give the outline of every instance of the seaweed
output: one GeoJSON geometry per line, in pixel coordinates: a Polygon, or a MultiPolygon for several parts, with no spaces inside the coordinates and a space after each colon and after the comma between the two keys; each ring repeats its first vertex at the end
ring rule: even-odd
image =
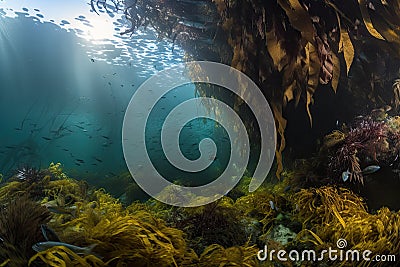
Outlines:
{"type": "Polygon", "coordinates": [[[257,191],[250,194],[242,197],[237,200],[235,204],[236,208],[240,210],[245,216],[249,216],[258,220],[263,224],[264,229],[270,227],[273,221],[277,214],[277,211],[270,205],[271,201],[279,208],[281,203],[276,201],[277,199],[273,194],[265,191],[257,191]]]}
{"type": "Polygon", "coordinates": [[[251,193],[236,200],[235,206],[240,212],[244,218],[248,218],[254,222],[252,228],[254,228],[258,225],[259,231],[251,231],[253,235],[250,241],[262,248],[265,244],[269,244],[268,247],[275,248],[278,250],[287,245],[289,239],[292,240],[294,235],[302,229],[301,225],[293,215],[294,209],[291,197],[293,193],[291,185],[288,185],[292,178],[292,173],[283,173],[286,179],[274,185],[266,185],[252,193],[251,193]],[[255,221],[258,224],[254,225],[255,221]]]}
{"type": "Polygon", "coordinates": [[[31,257],[28,263],[29,266],[42,266],[44,262],[49,266],[68,266],[91,267],[95,267],[108,266],[101,259],[96,257],[95,255],[91,255],[81,256],[75,253],[69,249],[65,247],[61,246],[56,246],[44,251],[38,253],[31,257]]]}
{"type": "MultiPolygon", "coordinates": [[[[245,73],[255,81],[268,99],[275,117],[279,137],[276,155],[278,167],[276,173],[278,177],[283,170],[283,161],[282,154],[286,146],[285,133],[289,117],[285,117],[287,108],[293,106],[297,108],[301,104],[301,112],[305,112],[308,116],[310,127],[314,127],[313,114],[319,111],[313,108],[315,92],[324,85],[331,88],[334,93],[329,98],[333,100],[338,99],[337,90],[346,91],[351,97],[338,103],[337,114],[343,106],[356,113],[367,105],[385,105],[398,96],[397,86],[393,85],[394,96],[383,89],[391,86],[393,78],[397,78],[397,67],[389,67],[393,61],[387,54],[393,55],[397,60],[395,65],[398,67],[400,34],[399,30],[393,31],[400,24],[395,18],[398,14],[398,9],[387,9],[398,5],[392,1],[373,4],[373,12],[364,1],[350,1],[344,5],[344,1],[299,1],[295,0],[262,2],[252,1],[230,1],[216,0],[217,9],[221,17],[221,24],[228,37],[228,42],[232,49],[231,66],[245,73]]],[[[220,92],[214,92],[215,97],[221,96],[220,92]]],[[[199,88],[207,93],[211,94],[210,90],[199,88]]]]}
{"type": "Polygon", "coordinates": [[[353,250],[371,250],[373,255],[380,254],[386,254],[399,255],[400,239],[399,231],[400,223],[400,212],[391,212],[388,208],[384,207],[378,210],[376,214],[371,214],[367,212],[367,208],[363,199],[347,189],[327,186],[319,188],[303,189],[294,196],[293,202],[296,206],[296,216],[298,220],[303,222],[303,229],[298,235],[298,241],[306,244],[310,247],[320,250],[325,249],[329,246],[336,247],[336,242],[340,239],[344,239],[348,242],[346,249],[353,250]]]}
{"type": "Polygon", "coordinates": [[[360,156],[368,165],[368,159],[372,162],[378,162],[378,160],[381,156],[389,151],[389,144],[387,140],[387,127],[385,122],[380,122],[367,118],[357,123],[346,135],[341,145],[337,149],[335,154],[331,157],[328,165],[329,173],[332,177],[338,177],[343,171],[350,170],[350,181],[363,183],[363,178],[360,163],[360,156]]]}
{"type": "Polygon", "coordinates": [[[70,178],[62,172],[61,164],[59,163],[55,164],[51,162],[49,168],[41,170],[33,168],[24,167],[16,171],[16,174],[7,181],[0,189],[0,201],[22,195],[27,195],[28,198],[34,200],[42,200],[45,198],[44,202],[55,199],[62,195],[79,199],[85,198],[88,190],[88,184],[83,181],[77,181],[70,178]]]}
{"type": "Polygon", "coordinates": [[[43,237],[40,228],[41,225],[49,222],[51,216],[47,209],[28,199],[27,196],[22,196],[15,199],[11,200],[4,206],[0,212],[0,236],[2,240],[0,247],[0,262],[8,261],[7,266],[26,266],[30,257],[34,254],[34,252],[31,247],[35,242],[43,241],[43,237]]]}
{"type": "Polygon", "coordinates": [[[58,179],[68,179],[68,176],[64,173],[62,168],[62,164],[58,162],[59,163],[55,163],[51,162],[48,168],[48,172],[49,172],[55,177],[58,179]]]}
{"type": "MultiPolygon", "coordinates": [[[[277,167],[276,173],[279,178],[283,170],[283,153],[286,146],[285,131],[292,118],[285,116],[289,106],[299,107],[308,115],[309,127],[314,127],[313,117],[319,110],[313,108],[315,93],[323,86],[330,87],[333,93],[328,97],[340,104],[333,110],[339,114],[343,109],[349,110],[348,114],[358,112],[366,107],[385,105],[392,102],[397,108],[399,104],[398,70],[400,54],[399,5],[393,0],[368,2],[364,0],[354,1],[333,0],[321,1],[297,0],[260,1],[216,0],[183,1],[173,0],[156,0],[152,1],[134,0],[124,2],[124,14],[131,25],[123,34],[131,34],[139,28],[152,26],[161,38],[167,38],[174,43],[179,41],[192,59],[214,58],[245,73],[255,81],[271,104],[279,136],[278,145],[276,149],[277,167]],[[385,89],[390,87],[394,89],[389,93],[385,89]]],[[[114,4],[115,10],[119,10],[121,3],[115,0],[90,0],[92,10],[96,12],[103,6],[106,10],[106,2],[114,4]]],[[[213,88],[197,86],[199,93],[224,99],[224,93],[213,88]]],[[[249,131],[256,136],[258,128],[246,121],[249,131]]],[[[236,100],[234,107],[238,110],[242,109],[240,100],[236,100]]],[[[356,160],[353,156],[352,160],[356,170],[356,160]]],[[[321,112],[321,117],[328,117],[321,112]]],[[[361,180],[360,176],[353,179],[361,180]]]]}
{"type": "Polygon", "coordinates": [[[200,262],[199,266],[236,266],[251,267],[260,266],[258,261],[256,257],[258,250],[255,246],[251,246],[247,245],[230,247],[225,249],[222,245],[214,244],[209,246],[208,246],[200,256],[200,262]]]}
{"type": "Polygon", "coordinates": [[[15,195],[19,193],[19,194],[24,193],[24,184],[18,181],[8,181],[7,183],[3,184],[0,188],[0,202],[8,201],[10,199],[15,195]]]}
{"type": "MultiPolygon", "coordinates": [[[[207,205],[194,208],[172,207],[154,200],[143,203],[136,202],[126,207],[120,201],[101,189],[90,189],[87,184],[70,178],[66,175],[58,172],[59,179],[51,176],[53,180],[47,180],[42,186],[35,189],[41,199],[31,200],[29,192],[23,191],[33,189],[25,186],[23,181],[13,181],[4,184],[0,191],[3,207],[0,213],[0,237],[4,240],[0,244],[0,262],[5,266],[97,266],[271,266],[277,265],[290,266],[288,262],[282,262],[276,257],[266,262],[259,262],[256,257],[259,250],[266,244],[270,250],[313,249],[319,252],[328,247],[336,247],[336,242],[341,238],[347,240],[347,249],[358,250],[370,250],[375,254],[391,254],[399,256],[400,238],[400,212],[394,212],[385,207],[380,208],[376,213],[370,213],[364,199],[348,189],[336,186],[325,186],[294,191],[293,172],[283,172],[285,179],[275,184],[264,183],[256,192],[244,193],[249,178],[237,187],[236,200],[226,197],[207,205]],[[31,247],[34,243],[44,241],[39,227],[44,223],[54,230],[61,242],[81,247],[91,247],[89,254],[82,255],[70,250],[67,246],[55,246],[35,254],[31,247]],[[51,203],[56,203],[56,207],[75,212],[68,213],[58,212],[51,213],[46,209],[51,203]],[[290,238],[283,239],[275,233],[284,230],[290,232],[290,238]]],[[[338,132],[327,138],[329,144],[324,149],[330,153],[346,143],[347,132],[344,137],[338,132]]],[[[386,117],[385,136],[397,135],[399,131],[400,119],[396,117],[386,117]]],[[[307,266],[308,262],[302,262],[302,266],[307,266]]]]}
{"type": "Polygon", "coordinates": [[[14,179],[30,183],[33,183],[38,182],[42,180],[46,173],[45,172],[40,170],[33,167],[22,167],[16,171],[16,175],[13,177],[14,179]]]}
{"type": "Polygon", "coordinates": [[[80,201],[84,200],[88,197],[89,185],[83,181],[79,181],[71,179],[65,179],[61,180],[50,181],[43,187],[42,191],[42,195],[44,198],[41,203],[44,203],[55,199],[59,206],[67,206],[76,202],[76,201],[80,201]]]}
{"type": "Polygon", "coordinates": [[[400,148],[400,124],[398,116],[390,116],[387,112],[391,110],[390,106],[377,109],[373,109],[369,115],[361,116],[357,116],[350,126],[343,125],[341,130],[334,130],[324,137],[319,150],[315,155],[305,159],[296,159],[294,166],[294,178],[295,183],[302,187],[319,186],[330,184],[346,184],[350,187],[353,186],[347,179],[355,185],[364,185],[364,176],[370,174],[364,169],[372,165],[378,165],[378,169],[383,168],[391,169],[394,173],[399,166],[398,160],[400,148]]]}
{"type": "Polygon", "coordinates": [[[188,245],[198,254],[202,252],[206,247],[212,244],[217,243],[223,246],[242,245],[246,242],[249,237],[245,232],[243,217],[234,204],[233,200],[227,197],[223,198],[212,203],[203,206],[190,208],[170,207],[159,205],[152,208],[157,211],[158,216],[162,216],[169,225],[185,232],[188,245]]]}
{"type": "MultiPolygon", "coordinates": [[[[124,265],[133,266],[150,266],[154,264],[162,266],[179,266],[181,263],[193,260],[194,254],[186,247],[186,243],[180,230],[168,227],[165,223],[143,210],[136,210],[134,214],[130,213],[123,208],[122,204],[112,197],[101,190],[93,191],[92,197],[95,201],[89,202],[74,203],[77,207],[76,217],[64,222],[60,224],[60,220],[56,220],[50,224],[56,231],[60,233],[60,239],[65,242],[79,246],[85,246],[93,244],[97,244],[93,251],[97,255],[101,255],[103,262],[108,266],[120,266],[124,265]]],[[[54,252],[47,252],[54,256],[54,252]]]]}

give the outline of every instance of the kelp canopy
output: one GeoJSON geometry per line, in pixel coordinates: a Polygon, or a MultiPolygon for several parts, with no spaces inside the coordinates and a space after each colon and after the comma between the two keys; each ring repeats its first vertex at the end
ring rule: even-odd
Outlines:
{"type": "MultiPolygon", "coordinates": [[[[157,31],[161,38],[166,37],[179,44],[195,59],[204,59],[224,62],[245,73],[255,81],[268,99],[274,114],[280,138],[277,149],[278,175],[282,170],[282,152],[285,147],[285,130],[292,118],[286,111],[288,107],[295,107],[304,114],[309,123],[309,127],[320,127],[325,135],[330,130],[316,120],[317,116],[327,117],[321,110],[313,107],[315,94],[329,87],[333,94],[325,93],[338,105],[327,111],[336,115],[338,120],[345,121],[355,114],[388,104],[399,106],[398,92],[391,90],[393,82],[398,78],[400,50],[400,3],[395,0],[375,1],[353,0],[327,0],[323,1],[307,0],[280,0],[274,1],[242,0],[127,0],[123,2],[125,16],[131,23],[130,29],[120,34],[127,34],[142,26],[151,26],[157,31]]],[[[199,89],[203,94],[218,96],[220,91],[210,92],[208,87],[199,89]]],[[[92,9],[100,8],[105,2],[92,0],[92,9]]],[[[112,0],[116,7],[122,3],[112,0]]]]}

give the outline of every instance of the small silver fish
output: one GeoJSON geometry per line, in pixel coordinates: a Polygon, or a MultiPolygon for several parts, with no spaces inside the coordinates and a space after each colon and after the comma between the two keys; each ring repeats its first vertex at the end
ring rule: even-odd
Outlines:
{"type": "Polygon", "coordinates": [[[81,247],[62,242],[52,241],[47,241],[43,242],[39,242],[33,245],[32,249],[37,252],[41,252],[54,247],[57,246],[63,246],[69,249],[77,254],[86,255],[92,254],[92,251],[95,246],[97,246],[97,244],[93,244],[87,247],[81,247]]]}
{"type": "Polygon", "coordinates": [[[376,165],[372,165],[368,166],[362,170],[362,174],[364,175],[371,174],[377,172],[380,168],[380,166],[376,165]]]}
{"type": "Polygon", "coordinates": [[[342,172],[342,179],[345,183],[350,177],[351,173],[348,169],[347,171],[342,172]]]}
{"type": "Polygon", "coordinates": [[[277,206],[276,206],[272,200],[270,200],[269,203],[272,210],[274,210],[278,211],[279,210],[277,206]]]}

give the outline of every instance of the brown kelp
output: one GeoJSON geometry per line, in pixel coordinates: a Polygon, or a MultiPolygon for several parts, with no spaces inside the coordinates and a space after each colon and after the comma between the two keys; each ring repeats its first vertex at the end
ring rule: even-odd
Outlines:
{"type": "MultiPolygon", "coordinates": [[[[8,194],[2,194],[3,209],[0,214],[0,237],[4,240],[0,245],[1,260],[5,266],[42,266],[46,264],[52,266],[259,266],[273,266],[279,264],[290,267],[290,262],[281,262],[275,254],[270,261],[261,262],[257,261],[257,252],[266,245],[269,250],[313,249],[318,253],[330,246],[335,248],[337,240],[341,238],[347,240],[347,249],[370,250],[375,254],[391,254],[399,256],[400,239],[399,234],[400,214],[382,206],[376,213],[370,213],[363,199],[348,189],[335,186],[294,190],[293,172],[283,172],[285,179],[274,185],[266,183],[253,193],[246,192],[247,178],[238,187],[235,201],[226,196],[218,201],[196,208],[186,208],[172,207],[153,200],[142,203],[133,203],[127,207],[102,189],[93,189],[86,184],[70,178],[59,170],[57,176],[65,178],[59,179],[54,175],[41,186],[42,192],[32,200],[24,189],[39,192],[38,188],[21,187],[22,181],[8,181],[1,189],[8,194]],[[51,235],[41,233],[42,224],[53,230],[51,235]],[[7,201],[5,195],[11,199],[7,201]]],[[[333,134],[334,146],[339,146],[344,142],[341,135],[333,134]]],[[[388,126],[395,125],[399,121],[387,117],[388,126]]],[[[337,266],[343,263],[339,262],[332,265],[337,266]]],[[[360,262],[362,267],[368,262],[360,262]]],[[[303,260],[302,265],[310,264],[303,260]]]]}
{"type": "Polygon", "coordinates": [[[16,181],[15,188],[8,188],[12,191],[9,193],[14,194],[25,193],[29,194],[29,198],[36,199],[40,198],[40,195],[44,187],[48,182],[51,178],[50,173],[46,170],[41,170],[34,167],[23,167],[16,170],[16,174],[10,178],[10,181],[16,181]]]}
{"type": "MultiPolygon", "coordinates": [[[[340,239],[345,239],[347,243],[346,249],[363,251],[364,250],[371,250],[375,256],[377,254],[394,255],[399,256],[400,238],[399,232],[400,222],[400,212],[391,212],[388,208],[384,207],[380,209],[374,214],[368,213],[367,208],[362,198],[347,189],[327,186],[319,188],[304,189],[294,195],[293,203],[296,205],[296,215],[298,220],[303,222],[303,229],[298,235],[298,240],[319,251],[328,247],[336,248],[336,242],[340,239]]],[[[368,265],[368,262],[361,262],[360,265],[368,265]]]]}
{"type": "MultiPolygon", "coordinates": [[[[226,196],[215,202],[202,206],[194,208],[190,208],[172,207],[161,203],[157,201],[151,201],[150,206],[153,212],[158,216],[162,218],[172,227],[180,229],[186,234],[186,240],[189,245],[199,256],[207,246],[211,246],[217,244],[226,248],[233,245],[237,246],[254,245],[261,245],[269,241],[272,232],[281,225],[298,232],[301,228],[297,222],[291,222],[291,216],[292,208],[289,201],[290,189],[285,181],[275,186],[265,184],[263,187],[252,193],[248,193],[248,183],[250,178],[248,177],[238,184],[234,195],[239,196],[235,201],[226,196]]],[[[279,247],[278,242],[274,247],[279,247]]]]}
{"type": "MultiPolygon", "coordinates": [[[[54,229],[60,233],[60,239],[64,242],[82,247],[97,244],[93,250],[94,254],[101,255],[101,260],[109,266],[133,265],[136,266],[149,266],[152,264],[157,264],[161,266],[177,266],[181,263],[191,259],[192,255],[183,238],[183,233],[179,230],[168,227],[160,220],[145,211],[138,211],[133,214],[128,213],[119,202],[107,194],[100,190],[93,193],[91,202],[74,203],[77,207],[75,217],[70,217],[66,220],[63,214],[54,214],[55,220],[50,224],[54,229]]],[[[50,259],[57,250],[48,251],[49,255],[43,252],[41,255],[48,255],[41,257],[36,257],[36,260],[50,259]]],[[[81,260],[83,258],[77,258],[76,261],[81,260]]]]}
{"type": "Polygon", "coordinates": [[[49,168],[40,170],[33,167],[24,167],[17,169],[15,174],[0,188],[0,201],[3,199],[13,198],[15,196],[27,194],[29,199],[37,200],[54,195],[53,188],[58,191],[62,187],[64,192],[70,191],[73,194],[83,194],[84,188],[85,186],[83,182],[80,186],[73,183],[67,183],[70,179],[62,172],[62,168],[60,163],[55,164],[51,162],[49,168]],[[76,187],[73,189],[69,187],[76,187]]]}
{"type": "Polygon", "coordinates": [[[393,1],[375,4],[373,23],[370,18],[372,12],[363,1],[327,1],[323,2],[313,1],[269,1],[265,2],[243,1],[215,1],[222,20],[222,27],[228,36],[228,42],[233,50],[231,65],[249,75],[260,87],[270,101],[280,136],[280,143],[277,149],[278,175],[283,169],[281,155],[285,145],[284,131],[287,123],[284,113],[288,103],[303,104],[312,125],[312,112],[311,107],[314,101],[313,96],[321,84],[328,84],[336,93],[340,82],[348,82],[350,95],[354,95],[366,103],[387,104],[394,95],[379,94],[377,88],[388,88],[397,70],[388,67],[389,58],[385,57],[386,51],[390,51],[398,58],[400,54],[398,48],[400,35],[398,31],[388,34],[393,25],[400,25],[394,18],[397,10],[386,11],[389,6],[399,6],[393,1]],[[358,74],[347,76],[342,74],[351,74],[354,70],[358,74]],[[386,20],[385,16],[390,14],[390,19],[386,20]],[[364,78],[357,80],[355,76],[364,78]],[[382,101],[384,97],[387,102],[382,101]]]}
{"type": "Polygon", "coordinates": [[[45,251],[37,253],[29,260],[29,266],[33,266],[37,263],[37,266],[42,266],[44,262],[49,266],[69,266],[90,267],[98,267],[107,266],[102,260],[93,255],[89,255],[81,256],[75,253],[69,249],[65,247],[61,246],[55,246],[45,251]]]}
{"type": "Polygon", "coordinates": [[[4,203],[0,212],[0,236],[2,240],[0,244],[0,262],[7,262],[7,266],[26,266],[30,257],[33,256],[34,252],[31,247],[35,243],[44,240],[41,230],[41,225],[49,222],[51,217],[50,212],[45,208],[41,206],[37,203],[29,199],[25,196],[21,196],[4,203]]]}
{"type": "MultiPolygon", "coordinates": [[[[296,0],[283,1],[225,0],[205,0],[191,1],[165,0],[143,1],[125,1],[124,12],[131,25],[128,30],[122,34],[131,33],[140,27],[152,26],[161,38],[165,37],[174,42],[178,41],[188,53],[188,58],[197,59],[210,59],[228,64],[248,75],[260,88],[271,104],[280,138],[276,153],[278,166],[277,171],[278,176],[283,170],[282,153],[286,145],[285,132],[289,118],[285,113],[290,106],[294,106],[309,117],[309,125],[313,127],[312,113],[319,112],[313,106],[315,94],[322,85],[332,89],[331,99],[337,98],[337,92],[343,93],[335,111],[348,110],[351,115],[368,106],[380,106],[393,102],[397,106],[399,95],[395,85],[392,93],[387,90],[398,77],[400,32],[398,17],[400,13],[398,1],[377,1],[373,2],[336,0],[322,1],[296,0]]],[[[212,87],[199,86],[198,89],[202,94],[224,99],[224,93],[212,87]]],[[[112,0],[101,1],[91,0],[94,12],[107,2],[116,3],[112,0]]],[[[242,101],[238,98],[234,106],[239,110],[243,108],[242,101]]],[[[256,132],[256,127],[249,122],[248,128],[256,132]]]]}
{"type": "Polygon", "coordinates": [[[154,211],[160,215],[168,224],[175,228],[182,230],[186,235],[186,239],[188,244],[195,252],[199,254],[208,246],[216,243],[226,247],[234,245],[240,246],[245,244],[248,238],[243,225],[242,217],[233,200],[227,197],[223,198],[212,203],[205,205],[191,208],[173,207],[168,206],[158,203],[153,207],[154,211]]]}
{"type": "Polygon", "coordinates": [[[225,248],[220,245],[215,244],[206,248],[200,256],[200,263],[198,266],[244,266],[248,267],[259,266],[259,263],[256,257],[258,250],[255,246],[251,246],[247,245],[240,247],[233,247],[225,248]]]}
{"type": "Polygon", "coordinates": [[[249,216],[256,219],[263,224],[263,228],[267,231],[277,214],[276,207],[280,207],[281,203],[276,196],[271,193],[266,191],[262,191],[258,190],[257,192],[251,193],[236,200],[235,206],[246,216],[249,216]]]}
{"type": "Polygon", "coordinates": [[[56,205],[57,206],[67,206],[72,204],[76,201],[80,201],[86,198],[89,190],[89,185],[84,181],[79,181],[68,177],[63,171],[60,163],[51,163],[47,169],[36,171],[41,174],[36,176],[35,180],[28,179],[12,178],[9,183],[4,186],[0,191],[4,190],[4,194],[9,197],[21,193],[27,193],[30,199],[39,200],[48,207],[56,205]]]}

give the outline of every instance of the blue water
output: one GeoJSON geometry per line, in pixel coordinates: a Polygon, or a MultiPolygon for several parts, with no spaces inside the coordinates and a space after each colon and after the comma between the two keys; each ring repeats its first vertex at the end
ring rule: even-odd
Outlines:
{"type": "MultiPolygon", "coordinates": [[[[12,176],[19,167],[26,166],[45,168],[52,162],[61,162],[65,171],[74,178],[83,179],[105,179],[128,171],[123,156],[121,140],[122,123],[127,105],[138,86],[155,73],[183,61],[184,53],[177,47],[172,48],[172,43],[157,40],[156,34],[150,30],[141,30],[131,37],[120,37],[117,30],[124,27],[121,19],[114,23],[116,28],[113,40],[90,42],[81,37],[83,30],[64,28],[70,22],[62,19],[58,24],[52,20],[42,20],[47,16],[30,7],[19,10],[10,10],[0,5],[0,113],[0,172],[7,177],[12,176]]],[[[207,183],[220,174],[229,160],[230,144],[225,130],[212,120],[206,119],[195,119],[184,127],[179,138],[182,152],[188,159],[195,159],[199,157],[198,143],[206,137],[215,139],[218,151],[213,163],[205,170],[194,175],[178,170],[169,163],[163,153],[160,142],[162,124],[169,111],[182,101],[195,97],[195,86],[190,84],[175,89],[167,94],[158,103],[150,115],[150,122],[146,128],[146,142],[150,158],[159,171],[173,182],[177,180],[190,185],[197,185],[207,183]]],[[[87,14],[76,15],[76,19],[90,26],[90,20],[86,19],[87,14]]]]}

